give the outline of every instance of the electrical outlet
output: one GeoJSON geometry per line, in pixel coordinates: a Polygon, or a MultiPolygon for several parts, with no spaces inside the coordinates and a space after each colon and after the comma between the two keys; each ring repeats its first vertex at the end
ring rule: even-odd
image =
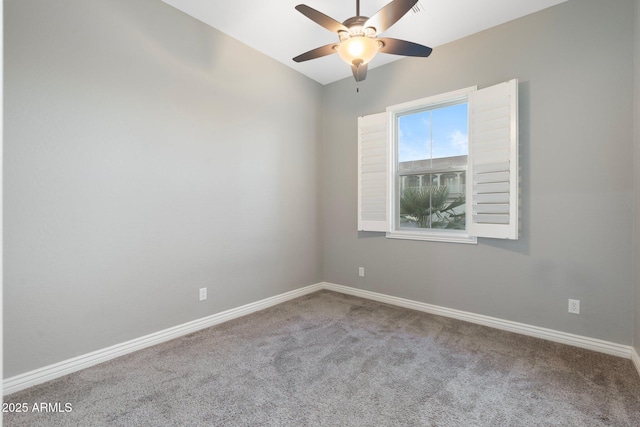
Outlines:
{"type": "Polygon", "coordinates": [[[568,312],[574,314],[580,314],[580,300],[569,299],[568,302],[568,312]]]}
{"type": "Polygon", "coordinates": [[[364,277],[365,273],[364,275],[364,267],[359,267],[359,271],[358,272],[360,277],[364,277]]]}
{"type": "Polygon", "coordinates": [[[200,288],[199,291],[199,300],[202,301],[206,300],[207,298],[207,289],[206,287],[204,288],[200,288]]]}

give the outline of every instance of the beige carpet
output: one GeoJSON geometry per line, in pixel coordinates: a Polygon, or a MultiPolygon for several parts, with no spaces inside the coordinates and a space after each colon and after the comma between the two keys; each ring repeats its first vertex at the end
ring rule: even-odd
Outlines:
{"type": "Polygon", "coordinates": [[[27,403],[28,413],[4,415],[5,426],[463,426],[640,426],[640,377],[628,360],[331,292],[321,291],[67,376],[6,397],[5,402],[27,403]],[[32,407],[43,402],[62,410],[54,412],[32,412],[32,407]]]}

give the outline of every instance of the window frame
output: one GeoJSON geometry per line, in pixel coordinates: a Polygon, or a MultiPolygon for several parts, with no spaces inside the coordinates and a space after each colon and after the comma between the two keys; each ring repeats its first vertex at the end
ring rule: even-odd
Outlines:
{"type": "Polygon", "coordinates": [[[439,108],[458,103],[467,103],[468,116],[467,123],[468,147],[466,172],[471,161],[471,142],[472,135],[470,122],[471,118],[470,106],[472,94],[477,90],[477,85],[456,90],[411,101],[387,107],[386,111],[389,116],[388,121],[389,131],[388,136],[390,140],[389,149],[389,202],[390,206],[389,219],[389,229],[386,233],[386,238],[459,243],[472,244],[477,244],[477,237],[469,234],[469,228],[471,215],[469,215],[470,208],[469,197],[472,193],[472,180],[467,172],[465,187],[465,208],[466,212],[465,219],[465,230],[423,229],[413,229],[401,228],[399,222],[400,217],[399,206],[400,201],[399,194],[400,176],[398,165],[398,151],[399,147],[398,134],[398,117],[416,111],[439,108]]]}

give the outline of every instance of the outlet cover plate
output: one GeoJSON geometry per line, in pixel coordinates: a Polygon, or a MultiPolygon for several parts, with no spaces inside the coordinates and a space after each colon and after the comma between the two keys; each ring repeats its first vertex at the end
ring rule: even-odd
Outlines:
{"type": "Polygon", "coordinates": [[[580,314],[580,300],[569,299],[568,302],[568,312],[574,314],[580,314]]]}

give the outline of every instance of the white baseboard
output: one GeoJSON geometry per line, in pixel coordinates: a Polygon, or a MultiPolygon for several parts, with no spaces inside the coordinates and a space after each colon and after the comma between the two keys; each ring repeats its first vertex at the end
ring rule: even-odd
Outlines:
{"type": "Polygon", "coordinates": [[[73,358],[3,380],[3,394],[7,395],[63,376],[130,353],[207,328],[284,302],[322,289],[322,284],[316,284],[248,304],[154,333],[116,345],[73,358]]]}
{"type": "Polygon", "coordinates": [[[599,352],[630,359],[640,374],[640,358],[633,347],[529,325],[443,307],[331,283],[323,282],[248,304],[122,343],[5,379],[3,383],[3,394],[7,395],[63,376],[133,352],[213,326],[281,303],[298,297],[324,289],[398,306],[487,326],[599,352]]]}
{"type": "MultiPolygon", "coordinates": [[[[401,298],[345,286],[323,282],[321,288],[338,292],[420,311],[461,320],[534,337],[608,354],[629,359],[632,357],[632,347],[577,335],[496,318],[438,306],[401,298]]],[[[633,361],[640,374],[640,358],[633,361]]]]}

